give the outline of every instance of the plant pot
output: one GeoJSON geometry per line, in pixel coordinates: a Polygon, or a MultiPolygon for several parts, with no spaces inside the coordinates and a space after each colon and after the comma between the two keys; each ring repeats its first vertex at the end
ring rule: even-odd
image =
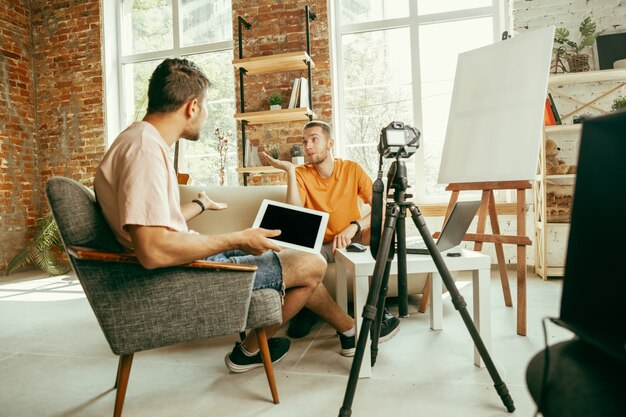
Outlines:
{"type": "Polygon", "coordinates": [[[622,60],[618,60],[613,63],[613,68],[616,69],[626,68],[626,59],[620,59],[622,60]]]}
{"type": "Polygon", "coordinates": [[[589,59],[589,55],[585,54],[580,54],[578,55],[572,55],[567,57],[568,65],[570,72],[582,72],[589,71],[590,69],[589,59]]]}
{"type": "Polygon", "coordinates": [[[297,157],[292,157],[292,163],[296,165],[300,165],[304,164],[304,157],[302,156],[295,156],[297,157]]]}
{"type": "Polygon", "coordinates": [[[270,105],[270,110],[278,110],[282,109],[282,106],[280,105],[270,105]]]}

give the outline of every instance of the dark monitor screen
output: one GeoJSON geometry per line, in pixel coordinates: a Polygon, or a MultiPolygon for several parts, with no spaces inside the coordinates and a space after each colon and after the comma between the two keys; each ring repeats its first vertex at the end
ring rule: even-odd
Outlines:
{"type": "Polygon", "coordinates": [[[626,274],[624,270],[626,228],[626,111],[585,121],[582,131],[576,180],[575,184],[571,224],[567,253],[561,305],[561,318],[596,328],[609,327],[613,333],[618,332],[626,333],[625,319],[626,313],[624,298],[626,291],[626,274]]]}
{"type": "Polygon", "coordinates": [[[271,238],[275,240],[307,247],[314,248],[322,219],[320,215],[305,212],[269,204],[261,221],[259,227],[267,229],[281,229],[281,235],[271,238]]]}

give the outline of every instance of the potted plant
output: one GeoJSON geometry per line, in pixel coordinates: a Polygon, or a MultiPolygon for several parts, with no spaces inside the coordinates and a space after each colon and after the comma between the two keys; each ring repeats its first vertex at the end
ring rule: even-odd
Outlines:
{"type": "Polygon", "coordinates": [[[290,154],[292,158],[292,163],[297,165],[301,165],[304,164],[304,151],[301,145],[299,144],[292,144],[290,151],[290,154]]]}
{"type": "Polygon", "coordinates": [[[33,264],[37,266],[42,270],[52,276],[65,274],[71,270],[69,264],[63,260],[62,255],[64,248],[56,223],[51,213],[37,220],[37,230],[35,235],[29,245],[16,255],[9,263],[5,271],[5,275],[8,275],[20,268],[33,264]]]}
{"type": "Polygon", "coordinates": [[[267,144],[269,145],[265,145],[263,150],[274,159],[279,159],[280,155],[280,145],[278,144],[267,144]]]}
{"type": "Polygon", "coordinates": [[[560,67],[565,72],[565,68],[561,60],[562,57],[566,59],[568,63],[569,72],[578,72],[589,71],[590,67],[588,54],[582,54],[581,51],[585,48],[592,46],[596,41],[597,37],[605,31],[598,32],[596,23],[592,21],[590,17],[586,17],[581,23],[579,27],[579,41],[576,42],[570,39],[570,31],[563,27],[556,28],[554,42],[559,45],[554,49],[556,55],[555,74],[560,67]]]}
{"type": "Polygon", "coordinates": [[[616,111],[624,109],[626,109],[626,97],[618,96],[612,103],[611,109],[612,111],[616,111]]]}
{"type": "Polygon", "coordinates": [[[282,108],[283,100],[283,96],[277,93],[272,93],[268,98],[268,99],[270,106],[270,110],[279,110],[282,108]]]}

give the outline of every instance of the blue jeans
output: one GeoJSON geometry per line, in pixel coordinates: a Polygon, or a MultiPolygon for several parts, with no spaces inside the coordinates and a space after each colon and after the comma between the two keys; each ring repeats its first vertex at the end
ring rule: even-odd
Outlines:
{"type": "Polygon", "coordinates": [[[282,266],[278,257],[273,251],[268,251],[259,256],[255,256],[240,250],[231,250],[207,257],[205,260],[215,262],[222,262],[251,265],[257,266],[257,270],[253,286],[253,290],[269,288],[279,291],[283,296],[285,288],[282,276],[282,266]]]}

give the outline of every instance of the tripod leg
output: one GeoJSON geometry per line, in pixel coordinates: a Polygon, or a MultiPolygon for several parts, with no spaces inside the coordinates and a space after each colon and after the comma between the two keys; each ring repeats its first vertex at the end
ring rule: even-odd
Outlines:
{"type": "Polygon", "coordinates": [[[339,417],[349,417],[352,413],[351,408],[354,396],[367,341],[370,336],[370,330],[372,321],[376,315],[376,308],[374,304],[377,300],[380,292],[384,271],[391,247],[396,222],[398,214],[398,208],[396,204],[391,203],[387,205],[385,224],[378,249],[372,280],[368,294],[367,301],[362,313],[363,321],[360,331],[358,335],[355,355],[352,364],[342,406],[339,412],[339,417]]]}
{"type": "Polygon", "coordinates": [[[412,215],[413,222],[418,229],[425,243],[441,277],[451,296],[452,303],[460,315],[473,340],[475,346],[484,362],[487,369],[494,383],[495,388],[507,410],[512,413],[515,410],[514,403],[506,385],[502,380],[477,329],[468,312],[465,300],[459,292],[445,263],[422,217],[420,212],[415,205],[411,205],[410,208],[412,215]]]}
{"type": "Polygon", "coordinates": [[[371,366],[375,366],[378,350],[378,344],[381,326],[385,309],[385,302],[388,289],[388,282],[392,259],[391,255],[387,260],[385,267],[381,288],[378,297],[376,316],[371,332],[371,366]]]}
{"type": "Polygon", "coordinates": [[[401,206],[395,229],[396,229],[397,243],[397,265],[398,299],[398,315],[401,317],[408,317],[408,295],[407,274],[406,251],[405,208],[406,207],[401,206]]]}

